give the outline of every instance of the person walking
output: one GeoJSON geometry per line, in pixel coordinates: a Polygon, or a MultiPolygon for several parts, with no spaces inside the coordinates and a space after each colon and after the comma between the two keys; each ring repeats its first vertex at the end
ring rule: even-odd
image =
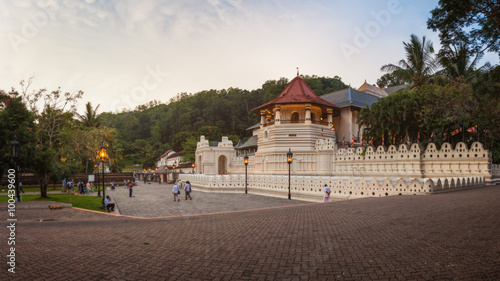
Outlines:
{"type": "Polygon", "coordinates": [[[66,192],[66,178],[64,178],[62,182],[63,187],[62,185],[62,191],[60,192],[66,192]]]}
{"type": "Polygon", "coordinates": [[[182,189],[182,180],[180,179],[178,180],[179,184],[179,188],[182,189]]]}
{"type": "Polygon", "coordinates": [[[188,196],[191,201],[192,199],[191,195],[190,197],[191,189],[191,185],[189,181],[187,181],[185,187],[185,192],[186,196],[185,200],[187,200],[188,196]]]}
{"type": "Polygon", "coordinates": [[[115,188],[114,181],[112,181],[111,184],[111,190],[114,190],[115,188]]]}
{"type": "Polygon", "coordinates": [[[22,193],[25,193],[23,189],[23,186],[21,181],[19,181],[19,188],[22,193]]]}
{"type": "Polygon", "coordinates": [[[127,183],[125,179],[123,183],[124,183],[124,187],[126,190],[127,186],[127,183]]]}
{"type": "Polygon", "coordinates": [[[331,191],[330,187],[326,184],[325,185],[324,191],[325,191],[323,202],[330,202],[330,195],[331,191]]]}
{"type": "Polygon", "coordinates": [[[174,202],[177,202],[181,200],[179,198],[178,200],[178,196],[180,193],[179,186],[177,184],[177,182],[176,182],[173,187],[173,190],[172,191],[174,195],[174,202]]]}
{"type": "Polygon", "coordinates": [[[131,181],[128,182],[129,193],[129,197],[134,197],[132,196],[133,190],[133,185],[131,181]]]}

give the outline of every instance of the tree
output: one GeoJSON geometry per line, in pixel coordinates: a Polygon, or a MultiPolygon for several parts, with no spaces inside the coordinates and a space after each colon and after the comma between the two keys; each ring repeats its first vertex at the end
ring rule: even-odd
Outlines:
{"type": "Polygon", "coordinates": [[[186,162],[189,161],[193,161],[195,158],[195,154],[197,146],[199,139],[198,139],[193,136],[191,137],[190,137],[183,143],[182,147],[182,151],[186,153],[183,157],[183,159],[182,160],[186,162]]]}
{"type": "Polygon", "coordinates": [[[399,91],[361,110],[358,116],[360,124],[366,127],[364,132],[367,138],[374,137],[375,146],[379,144],[383,135],[387,144],[392,143],[392,136],[396,133],[396,142],[400,144],[407,133],[412,143],[416,142],[420,131],[420,143],[425,144],[429,142],[430,136],[434,134],[433,142],[439,145],[443,143],[442,135],[446,130],[450,132],[462,126],[463,132],[454,136],[449,136],[445,141],[455,144],[461,141],[471,144],[481,136],[480,141],[493,152],[493,161],[498,162],[500,158],[500,129],[496,125],[500,120],[500,74],[500,69],[498,67],[488,73],[481,74],[477,82],[473,85],[460,79],[456,80],[450,79],[448,84],[444,86],[438,85],[425,85],[421,87],[399,91]],[[479,126],[479,133],[473,134],[467,133],[466,129],[475,125],[479,126]]]}
{"type": "Polygon", "coordinates": [[[406,55],[406,59],[401,59],[397,65],[389,64],[382,66],[381,70],[390,73],[406,82],[411,82],[412,87],[419,87],[427,83],[430,77],[433,75],[437,68],[436,60],[435,60],[433,44],[423,36],[421,41],[417,36],[412,34],[409,42],[403,42],[406,55]]]}
{"type": "Polygon", "coordinates": [[[55,179],[54,175],[67,168],[63,161],[64,143],[61,139],[61,131],[68,122],[73,122],[73,117],[76,110],[77,101],[82,97],[83,92],[79,91],[73,94],[68,92],[62,93],[60,88],[49,93],[44,89],[34,91],[29,94],[28,90],[33,78],[30,78],[27,82],[21,81],[22,92],[21,96],[25,105],[30,109],[31,113],[35,116],[36,130],[34,153],[34,157],[32,162],[36,168],[34,172],[40,184],[41,196],[47,198],[47,187],[50,181],[55,179]],[[43,109],[40,112],[39,107],[43,109]],[[37,103],[42,102],[42,104],[37,103]]]}
{"type": "Polygon", "coordinates": [[[462,43],[457,45],[450,45],[446,46],[440,50],[438,54],[438,58],[440,63],[444,68],[442,72],[447,76],[455,78],[463,77],[467,80],[471,80],[483,71],[488,69],[490,66],[489,62],[480,67],[476,68],[477,65],[483,56],[483,53],[476,53],[475,55],[468,49],[466,45],[462,43]]]}
{"type": "Polygon", "coordinates": [[[13,91],[7,94],[0,90],[0,106],[1,104],[0,114],[0,169],[2,177],[6,169],[14,168],[14,164],[12,156],[12,143],[15,137],[20,144],[20,156],[18,162],[19,167],[23,170],[28,170],[32,168],[32,163],[30,160],[34,157],[33,152],[35,141],[33,129],[34,127],[34,117],[26,108],[17,92],[13,91]]]}
{"type": "Polygon", "coordinates": [[[172,142],[172,149],[177,152],[182,151],[184,143],[190,138],[193,137],[194,134],[190,132],[186,131],[184,131],[175,135],[172,142]]]}
{"type": "Polygon", "coordinates": [[[100,105],[99,105],[94,109],[92,106],[91,102],[87,102],[86,106],[86,110],[83,115],[77,113],[78,118],[82,125],[89,128],[94,127],[99,127],[101,122],[101,116],[97,114],[97,111],[100,105]]]}
{"type": "Polygon", "coordinates": [[[405,84],[405,81],[401,78],[391,73],[387,73],[383,75],[377,80],[377,86],[380,88],[384,88],[389,87],[396,86],[400,85],[405,84]]]}
{"type": "Polygon", "coordinates": [[[482,53],[485,51],[499,52],[500,48],[500,2],[493,0],[440,0],[437,7],[431,11],[432,16],[427,22],[427,26],[434,31],[439,30],[439,36],[443,45],[462,43],[470,46],[475,53],[482,53]]]}
{"type": "Polygon", "coordinates": [[[269,80],[265,82],[262,86],[262,100],[260,104],[270,101],[276,98],[284,89],[289,82],[287,78],[282,77],[278,80],[269,80]]]}

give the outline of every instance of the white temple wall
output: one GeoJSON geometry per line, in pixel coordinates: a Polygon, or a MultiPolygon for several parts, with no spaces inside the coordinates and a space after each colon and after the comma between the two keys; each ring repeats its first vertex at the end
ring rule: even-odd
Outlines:
{"type": "MultiPolygon", "coordinates": [[[[324,193],[324,183],[328,184],[332,190],[331,196],[335,199],[344,199],[368,197],[376,197],[398,195],[422,195],[449,190],[472,188],[484,184],[484,179],[480,177],[431,178],[418,179],[406,178],[348,177],[324,176],[302,176],[292,175],[290,179],[291,195],[292,199],[312,201],[320,201],[324,193]]],[[[244,174],[216,175],[188,174],[181,174],[180,178],[184,181],[189,180],[195,190],[221,192],[244,192],[245,178],[244,174]]],[[[288,175],[249,175],[247,179],[249,193],[286,198],[288,194],[288,175]]]]}
{"type": "MultiPolygon", "coordinates": [[[[292,190],[296,197],[315,200],[322,196],[321,187],[326,183],[331,186],[335,197],[348,197],[380,196],[406,194],[424,194],[452,189],[469,188],[483,184],[500,182],[500,165],[492,165],[489,153],[479,142],[473,143],[470,149],[463,143],[457,144],[454,150],[449,143],[443,144],[441,150],[437,150],[434,144],[429,144],[424,152],[417,144],[382,147],[338,149],[332,139],[316,139],[313,152],[302,152],[293,144],[294,157],[291,165],[292,190]]],[[[236,153],[231,154],[229,147],[205,147],[200,141],[196,160],[201,158],[203,167],[213,173],[202,175],[182,175],[183,179],[192,180],[193,186],[212,190],[227,191],[237,191],[244,186],[245,165],[242,157],[236,157],[236,153]],[[215,176],[214,162],[218,155],[233,155],[228,160],[228,175],[215,176]]],[[[287,148],[283,147],[283,151],[265,154],[261,152],[249,157],[248,172],[248,185],[251,192],[283,197],[288,191],[288,164],[286,160],[287,148]]]]}

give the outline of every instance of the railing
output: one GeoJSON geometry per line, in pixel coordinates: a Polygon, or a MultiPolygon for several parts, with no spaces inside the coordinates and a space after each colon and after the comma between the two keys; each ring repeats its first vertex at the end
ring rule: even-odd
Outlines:
{"type": "MultiPolygon", "coordinates": [[[[304,119],[299,119],[297,120],[280,120],[281,124],[299,123],[305,123],[306,120],[304,119]]],[[[315,124],[326,125],[324,126],[328,125],[328,122],[323,120],[314,120],[316,121],[311,121],[311,123],[315,124]]],[[[271,122],[266,123],[263,125],[264,127],[272,125],[276,124],[275,123],[275,121],[271,121],[271,122]]]]}

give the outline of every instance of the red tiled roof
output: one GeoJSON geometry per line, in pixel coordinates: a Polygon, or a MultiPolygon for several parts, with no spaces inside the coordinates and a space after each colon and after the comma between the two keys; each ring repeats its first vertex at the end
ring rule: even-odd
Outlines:
{"type": "Polygon", "coordinates": [[[288,104],[305,103],[309,103],[313,104],[320,105],[332,108],[339,108],[338,106],[325,100],[321,98],[307,85],[303,79],[298,76],[292,80],[278,96],[278,97],[271,101],[252,109],[252,111],[258,115],[260,110],[268,107],[275,104],[288,104]]]}
{"type": "Polygon", "coordinates": [[[185,152],[184,152],[180,151],[182,152],[177,152],[167,157],[167,159],[173,158],[181,156],[183,156],[187,153],[185,152]]]}
{"type": "Polygon", "coordinates": [[[371,85],[366,82],[366,79],[364,83],[358,90],[358,91],[365,92],[365,93],[373,95],[380,98],[384,98],[384,97],[388,96],[388,93],[384,91],[385,90],[379,88],[374,85],[371,85]]]}
{"type": "Polygon", "coordinates": [[[169,153],[173,151],[172,149],[169,150],[165,152],[165,153],[160,156],[160,158],[162,158],[168,154],[169,153]]]}
{"type": "Polygon", "coordinates": [[[158,161],[169,153],[173,151],[172,149],[169,150],[165,152],[165,153],[158,157],[157,157],[156,161],[158,161]]]}

